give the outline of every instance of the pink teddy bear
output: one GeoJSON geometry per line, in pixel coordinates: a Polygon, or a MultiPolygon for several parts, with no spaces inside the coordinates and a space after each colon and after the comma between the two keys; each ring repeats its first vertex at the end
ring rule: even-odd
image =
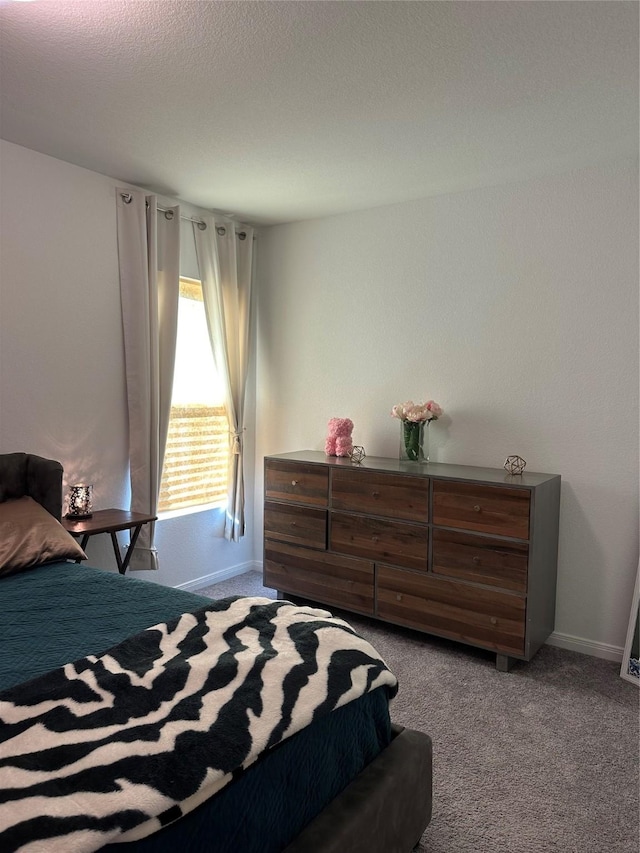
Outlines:
{"type": "Polygon", "coordinates": [[[328,433],[325,444],[325,454],[328,456],[334,456],[343,457],[348,456],[353,448],[352,438],[353,422],[348,418],[333,418],[328,421],[328,433]]]}

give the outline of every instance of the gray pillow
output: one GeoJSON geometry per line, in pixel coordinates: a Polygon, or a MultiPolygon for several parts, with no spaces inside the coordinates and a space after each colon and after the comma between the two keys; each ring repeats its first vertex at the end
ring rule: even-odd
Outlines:
{"type": "Polygon", "coordinates": [[[86,559],[86,554],[75,540],[52,515],[33,499],[26,496],[21,498],[0,503],[0,576],[11,574],[32,566],[56,561],[86,559]]]}

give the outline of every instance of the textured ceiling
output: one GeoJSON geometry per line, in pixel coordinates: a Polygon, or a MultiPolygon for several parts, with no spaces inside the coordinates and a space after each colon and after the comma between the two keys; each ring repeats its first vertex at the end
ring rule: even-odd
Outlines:
{"type": "Polygon", "coordinates": [[[0,135],[7,140],[86,168],[255,223],[286,222],[348,211],[568,169],[638,150],[638,2],[493,2],[485,0],[466,2],[253,2],[110,0],[37,0],[29,3],[0,0],[0,135]]]}

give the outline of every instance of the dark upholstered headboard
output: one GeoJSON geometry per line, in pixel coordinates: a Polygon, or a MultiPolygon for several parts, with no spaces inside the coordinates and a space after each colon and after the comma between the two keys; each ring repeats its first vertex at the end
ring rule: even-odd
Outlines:
{"type": "Polygon", "coordinates": [[[59,462],[31,454],[23,453],[13,453],[9,454],[0,454],[0,502],[29,496],[39,503],[60,522],[62,513],[62,489],[63,467],[59,462]]]}

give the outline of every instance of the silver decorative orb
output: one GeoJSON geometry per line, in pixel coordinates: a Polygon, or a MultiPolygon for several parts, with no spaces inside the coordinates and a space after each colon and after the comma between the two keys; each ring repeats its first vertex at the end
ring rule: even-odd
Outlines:
{"type": "Polygon", "coordinates": [[[352,462],[357,463],[361,463],[366,456],[365,449],[361,446],[354,446],[349,453],[349,457],[352,462]]]}
{"type": "Polygon", "coordinates": [[[509,455],[506,459],[503,467],[512,475],[518,475],[522,474],[527,464],[524,459],[517,455],[509,455]]]}

